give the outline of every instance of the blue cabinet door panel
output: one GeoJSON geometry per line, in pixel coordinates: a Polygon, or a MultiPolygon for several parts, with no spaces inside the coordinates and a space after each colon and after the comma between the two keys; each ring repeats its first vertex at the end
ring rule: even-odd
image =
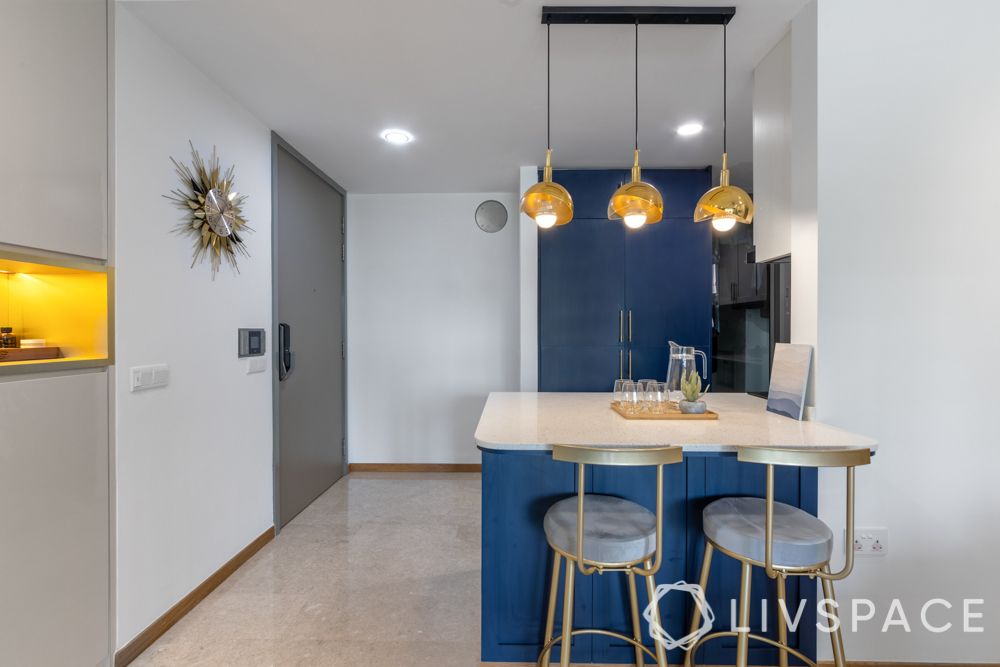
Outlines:
{"type": "Polygon", "coordinates": [[[684,345],[696,345],[710,340],[712,324],[712,239],[709,225],[696,225],[689,219],[664,219],[661,223],[626,232],[625,302],[632,315],[631,344],[636,345],[666,345],[669,339],[684,345]]]}
{"type": "Polygon", "coordinates": [[[620,346],[541,346],[539,358],[539,391],[576,391],[607,392],[613,389],[614,380],[620,376],[620,364],[624,364],[624,352],[620,346]]]}
{"type": "Polygon", "coordinates": [[[689,222],[693,222],[694,209],[701,195],[713,186],[711,168],[701,169],[642,169],[643,180],[655,186],[660,192],[664,201],[664,218],[683,218],[689,222]]]}
{"type": "Polygon", "coordinates": [[[625,238],[622,227],[606,220],[574,219],[569,225],[540,231],[538,284],[539,294],[539,343],[541,347],[560,345],[618,345],[620,337],[620,314],[624,307],[624,290],[625,278],[622,271],[625,238]]]}
{"type": "MultiPolygon", "coordinates": [[[[576,488],[576,469],[574,464],[553,461],[549,452],[505,452],[483,451],[482,508],[482,661],[533,662],[538,658],[544,633],[552,559],[543,530],[544,514],[553,503],[573,494],[576,488]]],[[[586,628],[592,622],[593,578],[580,576],[575,581],[574,623],[586,628]]],[[[573,658],[582,662],[590,660],[592,638],[584,636],[573,639],[573,658]]],[[[561,611],[557,616],[556,635],[561,624],[561,611]]],[[[559,649],[553,652],[553,661],[558,664],[559,649]]]]}
{"type": "Polygon", "coordinates": [[[609,201],[615,190],[630,177],[630,171],[623,169],[555,169],[552,179],[567,189],[573,199],[575,219],[602,219],[607,221],[607,209],[609,201]]]}

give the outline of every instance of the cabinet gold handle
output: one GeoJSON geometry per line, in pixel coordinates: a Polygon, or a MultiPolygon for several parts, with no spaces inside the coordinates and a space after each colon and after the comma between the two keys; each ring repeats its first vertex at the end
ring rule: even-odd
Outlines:
{"type": "Polygon", "coordinates": [[[632,340],[632,333],[633,329],[632,322],[632,312],[630,309],[628,312],[628,340],[631,344],[632,340]]]}
{"type": "Polygon", "coordinates": [[[619,342],[624,342],[624,311],[620,309],[619,314],[619,342]]]}
{"type": "Polygon", "coordinates": [[[624,351],[620,349],[619,352],[619,379],[624,378],[624,351]]]}
{"type": "Polygon", "coordinates": [[[633,351],[629,350],[628,355],[628,367],[629,371],[628,376],[631,381],[632,377],[632,352],[633,351]]]}

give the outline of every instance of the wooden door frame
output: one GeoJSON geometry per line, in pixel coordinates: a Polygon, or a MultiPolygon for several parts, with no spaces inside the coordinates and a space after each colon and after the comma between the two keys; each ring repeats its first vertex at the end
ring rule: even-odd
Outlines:
{"type": "Polygon", "coordinates": [[[343,410],[343,440],[341,476],[348,474],[348,451],[346,438],[348,421],[347,412],[347,380],[348,364],[346,355],[347,339],[346,243],[347,191],[275,132],[271,130],[271,268],[272,310],[270,355],[272,360],[272,483],[274,530],[276,535],[281,530],[280,511],[280,481],[279,476],[280,454],[280,426],[279,383],[277,367],[278,353],[276,346],[276,334],[278,327],[278,277],[277,196],[277,178],[278,148],[284,150],[343,197],[342,223],[343,259],[341,263],[342,288],[341,293],[341,337],[344,342],[343,375],[341,383],[343,410]]]}

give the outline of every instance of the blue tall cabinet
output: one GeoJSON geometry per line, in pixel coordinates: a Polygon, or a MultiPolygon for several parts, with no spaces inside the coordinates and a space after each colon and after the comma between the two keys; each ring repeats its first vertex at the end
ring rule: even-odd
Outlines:
{"type": "Polygon", "coordinates": [[[607,203],[612,192],[630,176],[625,170],[562,170],[555,177],[574,198],[575,216],[570,225],[539,231],[539,391],[608,391],[616,377],[664,379],[668,365],[668,340],[694,346],[710,355],[712,324],[712,240],[709,225],[695,225],[691,218],[698,197],[712,185],[710,169],[656,170],[643,170],[643,178],[659,188],[665,199],[665,217],[660,223],[633,230],[607,219],[607,203]]]}

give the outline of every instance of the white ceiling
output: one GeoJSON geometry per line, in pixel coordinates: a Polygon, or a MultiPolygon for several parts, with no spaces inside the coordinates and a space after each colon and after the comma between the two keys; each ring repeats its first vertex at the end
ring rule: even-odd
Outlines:
{"type": "MultiPolygon", "coordinates": [[[[516,191],[518,166],[543,162],[545,143],[545,28],[540,22],[542,0],[210,0],[184,1],[128,2],[130,9],[347,190],[359,193],[516,191]],[[404,147],[390,146],[378,138],[381,129],[401,127],[413,132],[416,141],[404,147]]],[[[640,26],[640,148],[644,167],[717,167],[721,150],[721,28],[717,26],[640,26]],[[695,137],[679,138],[673,129],[690,119],[704,122],[705,132],[695,137]]],[[[556,167],[629,167],[633,140],[633,26],[561,26],[552,26],[552,139],[556,167]]],[[[736,5],[737,12],[729,27],[729,150],[734,182],[750,187],[752,150],[752,69],[780,39],[805,0],[684,0],[683,5],[736,5]]],[[[613,4],[603,1],[573,0],[564,4],[613,4]]],[[[627,4],[664,4],[631,0],[627,4]]]]}

